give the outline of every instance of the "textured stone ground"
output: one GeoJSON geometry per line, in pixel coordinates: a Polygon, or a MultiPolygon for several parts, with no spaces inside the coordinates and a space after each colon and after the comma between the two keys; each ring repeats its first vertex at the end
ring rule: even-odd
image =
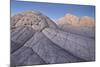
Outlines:
{"type": "Polygon", "coordinates": [[[66,31],[61,30],[55,23],[46,16],[40,13],[41,12],[28,11],[26,12],[18,13],[18,14],[12,17],[11,18],[11,65],[12,67],[19,66],[42,64],[46,64],[63,63],[81,62],[92,61],[96,60],[95,59],[95,39],[90,37],[88,37],[81,35],[73,33],[66,31]]]}

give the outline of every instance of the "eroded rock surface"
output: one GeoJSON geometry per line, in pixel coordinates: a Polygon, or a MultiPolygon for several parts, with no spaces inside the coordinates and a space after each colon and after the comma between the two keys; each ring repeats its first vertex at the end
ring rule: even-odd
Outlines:
{"type": "Polygon", "coordinates": [[[34,30],[39,31],[40,31],[45,28],[48,27],[56,28],[57,27],[55,23],[47,17],[38,12],[31,11],[27,11],[27,12],[20,13],[16,15],[11,18],[11,25],[12,23],[11,27],[12,29],[20,26],[28,26],[33,28],[34,30]]]}
{"type": "MultiPolygon", "coordinates": [[[[39,12],[33,11],[28,11],[20,13],[19,13],[11,18],[11,65],[12,67],[26,65],[42,64],[63,63],[78,62],[87,61],[91,61],[95,60],[95,55],[94,48],[95,40],[92,38],[85,37],[81,35],[76,34],[66,31],[64,32],[63,30],[59,29],[55,22],[54,22],[48,18],[48,17],[44,15],[39,12]]],[[[74,18],[75,20],[73,21],[77,21],[80,19],[76,19],[76,15],[74,18]]]]}
{"type": "Polygon", "coordinates": [[[43,31],[43,32],[45,35],[46,36],[54,43],[59,46],[66,50],[67,51],[68,51],[74,55],[81,58],[85,60],[91,60],[95,59],[93,58],[95,54],[94,50],[96,49],[94,49],[95,45],[94,47],[95,42],[94,39],[89,38],[74,34],[66,32],[63,32],[59,30],[56,30],[48,28],[44,30],[43,31]]]}

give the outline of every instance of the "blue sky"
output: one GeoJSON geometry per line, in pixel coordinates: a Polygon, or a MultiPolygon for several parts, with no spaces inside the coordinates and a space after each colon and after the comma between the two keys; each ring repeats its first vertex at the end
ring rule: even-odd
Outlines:
{"type": "Polygon", "coordinates": [[[95,18],[95,6],[80,5],[65,4],[50,3],[45,3],[35,2],[31,2],[17,1],[11,0],[11,15],[14,15],[19,12],[30,10],[34,10],[39,11],[45,15],[49,17],[53,20],[55,20],[63,16],[68,13],[73,14],[79,16],[89,16],[93,18],[95,18]]]}

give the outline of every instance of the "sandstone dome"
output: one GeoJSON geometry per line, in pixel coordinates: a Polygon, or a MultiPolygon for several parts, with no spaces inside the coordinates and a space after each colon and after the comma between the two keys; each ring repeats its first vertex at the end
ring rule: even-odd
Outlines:
{"type": "Polygon", "coordinates": [[[89,27],[94,27],[95,26],[95,22],[93,18],[86,16],[82,16],[84,17],[81,17],[79,22],[80,26],[89,27]]]}
{"type": "Polygon", "coordinates": [[[95,24],[95,22],[93,18],[86,16],[81,17],[70,14],[66,14],[66,15],[62,17],[57,20],[57,24],[62,25],[66,24],[64,25],[70,25],[76,27],[85,27],[94,26],[95,24]]]}
{"type": "Polygon", "coordinates": [[[63,25],[67,25],[68,24],[69,25],[78,26],[79,20],[80,19],[76,16],[71,14],[66,14],[65,16],[60,18],[60,19],[57,20],[57,23],[63,25]]]}
{"type": "Polygon", "coordinates": [[[57,25],[63,30],[69,32],[81,35],[89,37],[94,37],[95,35],[95,23],[94,19],[88,16],[84,16],[80,17],[75,15],[70,14],[66,14],[66,15],[60,18],[56,21],[57,25]]]}

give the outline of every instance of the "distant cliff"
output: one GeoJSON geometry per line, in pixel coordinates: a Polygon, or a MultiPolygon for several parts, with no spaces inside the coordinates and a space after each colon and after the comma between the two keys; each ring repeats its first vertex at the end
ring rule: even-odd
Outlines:
{"type": "Polygon", "coordinates": [[[93,18],[86,16],[80,17],[70,14],[66,14],[66,15],[58,19],[56,22],[61,29],[65,31],[71,32],[72,33],[79,34],[84,36],[93,37],[95,36],[95,22],[93,18]]]}

